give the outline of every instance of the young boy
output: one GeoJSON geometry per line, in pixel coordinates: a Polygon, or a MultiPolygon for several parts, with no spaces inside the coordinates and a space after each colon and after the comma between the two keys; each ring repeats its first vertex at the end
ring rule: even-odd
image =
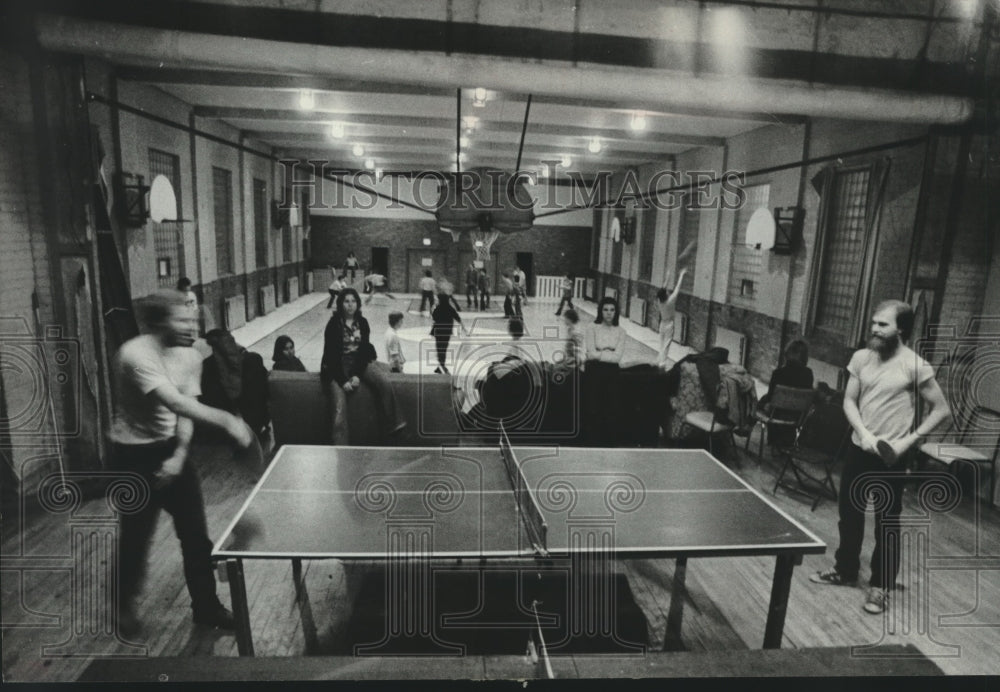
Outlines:
{"type": "Polygon", "coordinates": [[[403,355],[397,330],[402,323],[404,317],[401,312],[395,311],[390,313],[389,318],[389,326],[386,331],[384,336],[386,349],[391,372],[402,373],[405,360],[403,355]]]}

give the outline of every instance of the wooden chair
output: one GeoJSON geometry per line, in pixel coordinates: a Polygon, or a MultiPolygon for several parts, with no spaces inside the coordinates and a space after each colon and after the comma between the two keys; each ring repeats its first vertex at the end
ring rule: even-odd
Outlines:
{"type": "Polygon", "coordinates": [[[815,399],[815,390],[789,387],[781,385],[777,385],[771,398],[765,407],[759,407],[754,414],[754,424],[746,440],[745,449],[747,453],[753,429],[758,425],[762,426],[757,457],[759,462],[763,459],[763,447],[769,424],[788,429],[791,432],[799,429],[806,415],[809,411],[815,399]]]}
{"type": "Polygon", "coordinates": [[[964,418],[968,423],[954,436],[955,426],[954,420],[939,441],[929,441],[919,446],[919,451],[925,458],[939,462],[950,468],[958,461],[968,462],[976,467],[988,465],[990,469],[989,503],[993,503],[996,490],[998,453],[1000,448],[1000,412],[981,404],[972,407],[964,418]],[[986,452],[992,445],[992,455],[986,452]]]}

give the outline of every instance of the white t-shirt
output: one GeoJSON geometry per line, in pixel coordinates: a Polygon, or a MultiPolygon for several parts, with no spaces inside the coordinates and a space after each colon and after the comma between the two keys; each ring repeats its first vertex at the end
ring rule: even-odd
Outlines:
{"type": "Polygon", "coordinates": [[[405,359],[403,355],[399,338],[398,332],[391,326],[386,329],[384,336],[384,341],[387,354],[387,360],[391,366],[401,366],[405,363],[405,359]]]}
{"type": "Polygon", "coordinates": [[[163,349],[153,335],[145,334],[129,340],[120,348],[114,359],[112,373],[117,399],[110,434],[112,441],[124,444],[144,444],[168,439],[176,435],[177,415],[148,394],[165,384],[172,384],[183,394],[194,397],[201,393],[200,386],[202,359],[195,349],[188,347],[174,347],[163,349]]]}
{"type": "Polygon", "coordinates": [[[421,291],[425,291],[434,292],[436,288],[436,281],[431,277],[423,277],[419,282],[419,284],[421,291]]]}
{"type": "MultiPolygon", "coordinates": [[[[920,386],[934,376],[932,367],[921,357],[906,346],[900,345],[895,355],[883,362],[877,352],[867,348],[854,352],[847,368],[850,374],[858,378],[860,385],[858,404],[862,423],[877,438],[892,442],[909,434],[914,423],[915,401],[920,386]]],[[[856,432],[852,432],[852,441],[860,447],[861,441],[856,432]]]]}

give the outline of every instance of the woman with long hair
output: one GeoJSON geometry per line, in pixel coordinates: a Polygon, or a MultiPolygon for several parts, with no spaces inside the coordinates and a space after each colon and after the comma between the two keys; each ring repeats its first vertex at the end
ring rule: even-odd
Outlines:
{"type": "Polygon", "coordinates": [[[605,296],[598,305],[597,318],[586,339],[586,355],[585,380],[588,400],[588,428],[595,446],[611,446],[616,442],[619,430],[620,392],[619,384],[620,366],[626,343],[626,333],[619,323],[619,305],[613,297],[605,296]]]}
{"type": "Polygon", "coordinates": [[[334,444],[344,445],[349,444],[348,427],[346,411],[349,395],[357,390],[363,381],[373,388],[382,410],[387,436],[402,430],[407,424],[398,417],[393,389],[385,372],[378,367],[372,367],[371,363],[376,359],[375,350],[370,340],[370,325],[362,315],[360,296],[354,288],[345,288],[339,294],[335,310],[326,327],[324,335],[324,348],[320,372],[321,382],[331,398],[332,412],[332,436],[334,444]]]}
{"type": "Polygon", "coordinates": [[[271,370],[278,371],[285,371],[304,372],[307,370],[301,361],[295,354],[295,345],[293,340],[287,335],[280,335],[275,341],[272,359],[274,364],[271,370]]]}

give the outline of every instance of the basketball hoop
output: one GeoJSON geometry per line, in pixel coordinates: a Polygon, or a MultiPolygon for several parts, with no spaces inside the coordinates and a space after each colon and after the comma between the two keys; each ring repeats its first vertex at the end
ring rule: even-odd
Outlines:
{"type": "Polygon", "coordinates": [[[473,246],[475,254],[476,261],[485,261],[491,258],[490,250],[493,244],[500,235],[500,231],[491,230],[487,231],[473,231],[472,235],[474,239],[473,246]]]}

